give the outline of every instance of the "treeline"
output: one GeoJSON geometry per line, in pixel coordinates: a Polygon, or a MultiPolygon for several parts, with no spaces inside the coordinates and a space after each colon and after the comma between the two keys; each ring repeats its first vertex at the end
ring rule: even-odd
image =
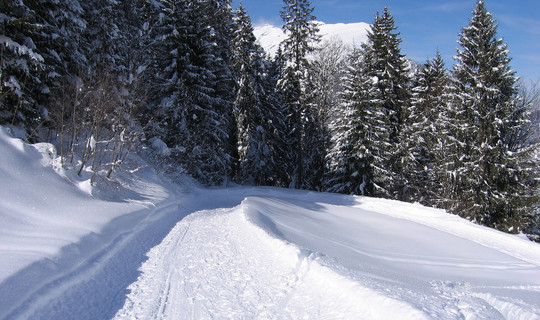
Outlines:
{"type": "Polygon", "coordinates": [[[242,7],[232,10],[229,0],[63,0],[2,0],[0,18],[1,70],[0,123],[25,129],[28,141],[47,140],[56,144],[64,162],[107,178],[120,167],[129,152],[143,149],[161,169],[174,174],[188,174],[210,186],[233,181],[241,184],[279,186],[398,199],[443,208],[481,224],[512,232],[538,232],[536,144],[530,115],[535,99],[529,92],[521,93],[515,72],[511,70],[507,47],[497,36],[497,24],[482,1],[478,1],[468,25],[461,30],[455,64],[449,71],[439,53],[417,69],[399,50],[401,41],[388,8],[375,16],[366,44],[350,50],[338,41],[320,44],[311,2],[304,0],[284,0],[282,16],[287,37],[274,58],[268,57],[256,41],[249,16],[242,7]]]}

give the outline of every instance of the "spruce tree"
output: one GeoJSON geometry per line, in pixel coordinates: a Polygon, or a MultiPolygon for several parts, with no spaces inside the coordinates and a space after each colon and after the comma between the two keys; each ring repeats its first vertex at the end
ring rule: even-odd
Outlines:
{"type": "Polygon", "coordinates": [[[460,93],[457,103],[460,108],[454,120],[456,127],[455,137],[459,140],[460,156],[454,160],[454,203],[449,207],[452,211],[479,223],[505,230],[517,232],[522,227],[524,215],[533,198],[527,184],[530,169],[527,163],[527,150],[517,149],[511,143],[525,122],[524,116],[519,116],[516,95],[516,81],[515,72],[510,69],[507,45],[497,37],[497,25],[490,12],[488,12],[483,1],[478,1],[468,25],[461,30],[459,41],[461,49],[458,49],[454,71],[456,89],[460,93]]]}
{"type": "Polygon", "coordinates": [[[266,183],[268,179],[264,171],[269,154],[264,124],[265,116],[262,102],[264,92],[262,90],[262,71],[263,64],[253,31],[252,22],[241,4],[236,12],[234,23],[234,28],[232,65],[236,75],[238,87],[234,104],[234,110],[237,126],[239,165],[238,171],[236,175],[239,182],[250,184],[261,185],[266,183]]]}
{"type": "MultiPolygon", "coordinates": [[[[310,2],[306,0],[284,0],[284,5],[281,15],[284,22],[283,29],[288,37],[282,42],[283,52],[283,57],[286,63],[283,69],[279,84],[279,89],[282,93],[290,128],[287,133],[291,135],[291,153],[295,163],[294,171],[292,175],[291,187],[300,188],[305,187],[304,178],[306,171],[306,158],[305,154],[307,149],[306,132],[305,128],[306,124],[312,118],[306,99],[306,77],[309,63],[306,55],[314,50],[313,44],[319,41],[318,31],[310,2]]],[[[308,146],[312,148],[316,146],[308,146]]]]}
{"type": "Polygon", "coordinates": [[[87,26],[87,22],[83,18],[83,9],[78,0],[68,0],[59,2],[52,0],[29,0],[25,2],[29,8],[33,11],[36,17],[36,21],[41,25],[40,32],[36,33],[36,37],[35,42],[38,49],[42,54],[45,63],[47,67],[47,77],[43,79],[44,83],[48,85],[51,90],[56,90],[55,94],[59,94],[58,89],[72,77],[80,75],[85,67],[87,58],[83,51],[84,44],[81,41],[81,36],[87,26]]]}
{"type": "Polygon", "coordinates": [[[265,110],[268,110],[270,115],[267,121],[268,132],[270,140],[269,144],[270,146],[272,163],[276,164],[272,175],[273,179],[273,185],[283,187],[289,186],[292,179],[292,174],[294,171],[294,156],[290,151],[290,147],[293,142],[293,136],[289,134],[290,124],[284,100],[278,85],[285,65],[285,61],[280,47],[277,52],[274,58],[270,61],[265,62],[266,70],[265,76],[263,81],[264,95],[263,103],[266,105],[265,110]]]}
{"type": "Polygon", "coordinates": [[[87,73],[87,57],[82,37],[87,26],[82,7],[78,0],[68,0],[59,2],[52,0],[29,0],[25,2],[34,12],[37,20],[41,26],[40,30],[35,35],[37,49],[44,58],[44,66],[40,77],[43,87],[40,100],[46,107],[48,111],[48,116],[44,124],[53,130],[50,137],[56,144],[61,157],[65,161],[70,146],[75,140],[82,119],[80,118],[81,112],[79,102],[82,95],[82,75],[87,73]]]}
{"type": "Polygon", "coordinates": [[[325,178],[325,190],[332,192],[370,196],[375,196],[375,179],[374,175],[375,163],[374,152],[376,141],[372,138],[377,133],[373,124],[378,121],[377,118],[382,116],[371,102],[371,97],[374,93],[372,79],[365,71],[365,57],[359,49],[355,49],[350,58],[351,63],[342,80],[344,87],[339,108],[332,124],[332,147],[327,157],[328,165],[328,172],[325,178]]]}
{"type": "Polygon", "coordinates": [[[406,60],[399,47],[401,40],[394,24],[394,20],[387,7],[381,16],[378,12],[368,35],[367,42],[362,45],[363,53],[363,84],[367,86],[364,90],[368,96],[361,103],[368,114],[367,125],[371,128],[367,137],[370,154],[373,158],[374,194],[381,197],[402,199],[406,188],[401,162],[402,156],[400,145],[400,140],[403,123],[403,112],[408,108],[410,96],[409,91],[410,82],[406,60]]]}
{"type": "Polygon", "coordinates": [[[223,148],[223,160],[229,167],[223,173],[227,172],[227,176],[231,175],[235,168],[231,165],[238,159],[236,133],[236,126],[233,111],[233,105],[235,98],[235,82],[234,75],[231,64],[233,31],[233,11],[231,7],[231,0],[202,0],[194,3],[199,15],[202,25],[210,27],[214,44],[212,51],[214,58],[212,62],[212,68],[216,78],[212,86],[215,91],[215,96],[220,100],[213,106],[220,115],[220,128],[222,127],[226,135],[223,148]]]}
{"type": "Polygon", "coordinates": [[[451,144],[447,130],[447,121],[452,97],[451,93],[450,78],[445,68],[444,61],[438,51],[435,58],[426,62],[416,77],[415,84],[412,90],[411,104],[404,116],[404,127],[401,133],[403,153],[403,170],[407,185],[407,190],[404,200],[431,205],[437,204],[442,196],[442,184],[446,177],[445,159],[451,144]]]}
{"type": "Polygon", "coordinates": [[[171,165],[167,167],[178,172],[181,167],[197,179],[206,184],[220,183],[230,175],[231,161],[230,135],[232,122],[232,105],[228,97],[222,95],[224,84],[228,82],[228,64],[218,54],[218,35],[205,17],[205,3],[185,1],[169,1],[163,0],[158,3],[150,2],[148,7],[153,19],[146,24],[148,42],[146,46],[151,53],[149,66],[145,72],[145,77],[150,84],[149,95],[150,104],[147,111],[148,133],[150,139],[159,138],[168,146],[170,151],[165,162],[171,161],[171,165]]]}
{"type": "Polygon", "coordinates": [[[0,84],[1,88],[0,99],[0,123],[11,125],[22,126],[29,134],[42,124],[47,115],[46,109],[40,104],[39,99],[44,86],[41,80],[42,71],[44,67],[44,58],[38,51],[33,38],[42,27],[36,22],[36,15],[21,0],[8,0],[0,3],[0,55],[0,84]]]}

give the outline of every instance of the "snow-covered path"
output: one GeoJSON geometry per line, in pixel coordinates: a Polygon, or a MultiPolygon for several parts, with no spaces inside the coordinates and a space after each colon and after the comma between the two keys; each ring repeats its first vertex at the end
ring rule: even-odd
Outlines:
{"type": "Polygon", "coordinates": [[[271,188],[232,188],[197,191],[165,199],[149,212],[133,213],[110,223],[100,235],[77,244],[59,261],[44,260],[23,270],[0,285],[0,319],[176,319],[530,319],[540,319],[540,252],[537,244],[474,225],[457,217],[424,207],[383,200],[271,188]],[[86,241],[98,241],[89,247],[101,248],[89,258],[84,255],[86,241]],[[84,256],[74,265],[65,262],[70,258],[77,257],[77,249],[84,256]]]}
{"type": "Polygon", "coordinates": [[[402,302],[386,297],[366,288],[361,288],[317,263],[317,254],[299,249],[269,236],[266,232],[247,221],[241,207],[233,209],[222,209],[198,212],[187,217],[174,228],[161,244],[150,251],[148,260],[142,267],[143,276],[130,287],[131,291],[125,306],[117,315],[117,319],[210,319],[214,318],[245,319],[255,318],[260,319],[314,318],[323,319],[367,318],[371,319],[406,318],[423,318],[421,312],[402,302]]]}
{"type": "MultiPolygon", "coordinates": [[[[373,199],[360,201],[342,196],[271,189],[244,188],[209,192],[206,197],[215,200],[247,197],[238,207],[199,211],[188,216],[178,223],[161,243],[149,252],[149,260],[142,265],[140,278],[128,287],[131,291],[122,310],[117,313],[117,319],[389,319],[540,319],[540,269],[538,265],[540,253],[529,252],[530,262],[519,259],[520,251],[509,254],[500,251],[512,238],[507,237],[498,241],[493,235],[483,236],[481,230],[463,237],[468,223],[458,219],[451,219],[442,227],[440,219],[447,219],[446,215],[431,215],[431,221],[425,217],[428,209],[417,208],[408,219],[395,219],[399,212],[416,209],[413,205],[397,208],[389,215],[367,210],[399,203],[373,199]],[[409,231],[404,235],[393,234],[401,227],[409,231]],[[478,245],[490,237],[490,246],[478,245]],[[447,229],[443,232],[436,230],[436,226],[447,229]],[[411,222],[415,217],[423,223],[411,222]]],[[[538,247],[524,245],[521,250],[534,250],[538,247]]]]}

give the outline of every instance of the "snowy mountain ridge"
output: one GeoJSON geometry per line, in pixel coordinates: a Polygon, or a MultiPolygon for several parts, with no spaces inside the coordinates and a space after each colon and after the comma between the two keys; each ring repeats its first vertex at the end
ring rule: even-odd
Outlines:
{"type": "MultiPolygon", "coordinates": [[[[367,32],[371,25],[363,22],[353,23],[345,23],[327,24],[323,22],[318,22],[319,29],[319,33],[322,37],[321,44],[335,37],[341,40],[346,45],[351,47],[358,46],[367,40],[367,32]]],[[[286,37],[281,28],[268,24],[254,27],[254,33],[259,43],[269,55],[274,56],[280,44],[286,37]]]]}
{"type": "Polygon", "coordinates": [[[440,210],[389,200],[266,187],[201,188],[185,179],[182,186],[172,184],[139,159],[142,168],[124,176],[117,176],[117,187],[106,192],[87,183],[86,177],[72,176],[70,171],[58,169],[54,149],[50,144],[29,145],[13,137],[0,126],[0,312],[0,319],[163,319],[237,318],[428,319],[540,319],[540,244],[478,225],[440,210]],[[108,200],[97,199],[96,195],[107,193],[108,200]]]}

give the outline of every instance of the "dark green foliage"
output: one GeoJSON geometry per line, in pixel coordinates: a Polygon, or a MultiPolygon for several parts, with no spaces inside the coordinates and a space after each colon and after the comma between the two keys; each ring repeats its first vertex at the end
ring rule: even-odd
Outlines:
{"type": "Polygon", "coordinates": [[[442,185],[446,178],[446,158],[453,142],[448,139],[448,118],[451,113],[451,92],[450,79],[439,52],[433,60],[428,60],[417,75],[412,91],[411,106],[404,115],[404,126],[402,131],[403,165],[403,170],[407,186],[404,201],[418,202],[429,205],[436,205],[444,195],[442,185]]]}
{"type": "Polygon", "coordinates": [[[344,61],[343,49],[337,42],[315,49],[319,36],[309,0],[284,0],[282,15],[286,37],[273,61],[268,61],[262,48],[257,45],[249,17],[241,6],[234,18],[230,0],[20,0],[4,0],[0,2],[0,56],[1,66],[0,123],[25,128],[29,140],[48,138],[57,145],[64,164],[81,162],[77,170],[87,169],[108,179],[131,150],[137,149],[141,140],[146,140],[158,162],[166,171],[189,174],[205,184],[214,185],[233,179],[244,184],[284,186],[390,198],[438,206],[482,224],[513,232],[538,232],[538,198],[538,135],[536,127],[528,120],[536,100],[518,91],[515,74],[510,67],[507,47],[497,36],[497,25],[482,1],[478,1],[469,25],[461,30],[456,64],[451,75],[446,71],[440,54],[427,62],[411,81],[409,64],[399,49],[401,41],[388,8],[376,16],[366,42],[344,61]]]}
{"type": "Polygon", "coordinates": [[[352,63],[343,79],[344,89],[338,117],[334,121],[333,125],[334,131],[332,135],[333,147],[328,155],[329,171],[326,176],[325,187],[328,191],[369,196],[374,196],[374,158],[372,152],[374,147],[372,138],[374,127],[370,126],[370,121],[375,120],[375,110],[370,108],[369,98],[372,87],[372,79],[367,76],[363,68],[364,64],[363,57],[359,50],[355,50],[350,59],[352,63]]]}
{"type": "Polygon", "coordinates": [[[285,62],[278,85],[285,105],[285,112],[289,127],[286,133],[291,141],[290,157],[294,159],[295,165],[292,174],[291,187],[298,188],[313,188],[313,182],[305,183],[305,176],[312,173],[306,170],[315,164],[310,163],[313,159],[320,158],[316,155],[308,154],[313,148],[317,148],[321,145],[313,142],[314,136],[312,130],[317,130],[318,125],[311,123],[314,116],[309,104],[305,90],[307,74],[309,63],[306,55],[314,50],[313,44],[319,41],[318,28],[315,23],[315,17],[312,13],[311,2],[304,0],[284,0],[284,5],[281,15],[284,22],[283,29],[287,36],[281,45],[283,49],[282,56],[285,62]]]}
{"type": "Polygon", "coordinates": [[[280,135],[283,123],[279,102],[275,94],[275,83],[270,71],[271,65],[264,58],[264,50],[255,43],[255,39],[250,19],[241,5],[236,14],[234,26],[234,33],[232,53],[232,64],[237,81],[238,88],[234,105],[237,128],[239,165],[236,174],[236,180],[242,183],[254,185],[279,185],[279,174],[281,170],[278,163],[280,135]]]}
{"type": "Polygon", "coordinates": [[[147,47],[150,52],[150,63],[146,72],[146,77],[153,87],[149,90],[150,104],[148,110],[148,135],[163,140],[172,151],[168,157],[170,161],[183,168],[192,176],[207,184],[215,184],[225,180],[230,174],[232,159],[231,135],[233,125],[231,88],[234,88],[228,58],[230,54],[229,48],[219,49],[219,43],[229,43],[220,38],[227,30],[210,24],[220,22],[215,15],[209,15],[207,11],[216,6],[226,11],[229,7],[219,2],[161,1],[157,7],[149,4],[148,39],[147,47]]]}
{"type": "Polygon", "coordinates": [[[2,2],[2,9],[0,13],[0,84],[1,88],[0,99],[0,124],[21,126],[30,134],[43,123],[47,116],[47,111],[40,102],[46,89],[42,81],[42,76],[45,66],[43,57],[38,51],[33,37],[43,28],[37,22],[36,14],[20,1],[11,0],[2,2]]]}
{"type": "Polygon", "coordinates": [[[454,187],[453,202],[448,208],[452,211],[477,222],[507,231],[519,231],[523,224],[522,220],[534,198],[527,183],[532,169],[528,161],[531,150],[516,148],[515,140],[526,121],[518,107],[515,72],[510,69],[507,47],[497,36],[497,26],[491,15],[486,9],[483,1],[478,1],[468,26],[462,29],[459,42],[462,49],[458,49],[457,62],[454,68],[456,90],[460,93],[456,104],[459,108],[456,115],[454,136],[459,142],[459,150],[460,158],[454,160],[454,187]]]}
{"type": "Polygon", "coordinates": [[[397,199],[402,199],[406,186],[402,175],[403,169],[401,165],[400,138],[403,122],[403,114],[408,107],[410,100],[408,71],[405,57],[401,53],[399,46],[401,40],[394,24],[394,20],[387,7],[381,15],[377,14],[371,30],[368,34],[368,42],[363,46],[365,75],[372,79],[368,104],[373,108],[373,118],[369,125],[374,127],[373,134],[368,138],[372,139],[374,148],[371,152],[374,158],[375,193],[379,196],[397,199]]]}
{"type": "Polygon", "coordinates": [[[341,190],[341,192],[363,194],[398,199],[402,199],[406,190],[401,159],[401,133],[403,122],[403,114],[409,105],[409,81],[406,62],[399,49],[400,39],[395,31],[394,20],[386,7],[382,16],[377,13],[366,43],[362,47],[362,52],[353,56],[353,64],[345,81],[346,85],[342,109],[347,119],[337,124],[337,131],[341,133],[337,137],[332,159],[330,159],[329,190],[341,190]],[[352,177],[352,184],[345,180],[347,175],[352,177]],[[344,154],[340,155],[340,149],[344,154]]]}

